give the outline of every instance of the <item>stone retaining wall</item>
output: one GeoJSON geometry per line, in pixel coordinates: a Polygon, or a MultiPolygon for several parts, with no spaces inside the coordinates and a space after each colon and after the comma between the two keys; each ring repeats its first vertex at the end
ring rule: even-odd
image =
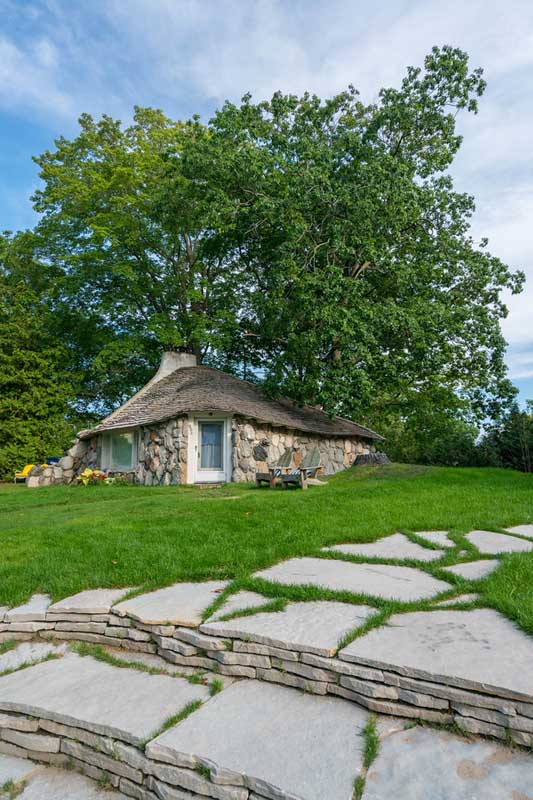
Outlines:
{"type": "Polygon", "coordinates": [[[235,416],[232,423],[233,467],[232,480],[237,482],[254,480],[256,471],[265,472],[270,464],[276,461],[289,446],[293,451],[293,466],[298,468],[305,453],[316,447],[320,450],[322,467],[325,474],[331,475],[352,465],[358,455],[375,452],[375,447],[370,441],[355,437],[334,437],[330,438],[262,425],[253,420],[235,416]]]}
{"type": "Polygon", "coordinates": [[[129,651],[157,654],[184,671],[207,670],[238,678],[251,678],[283,684],[320,695],[333,694],[352,701],[372,711],[441,724],[454,723],[465,732],[512,740],[517,745],[533,747],[533,698],[519,693],[456,679],[444,679],[439,676],[394,666],[378,669],[343,658],[318,656],[309,651],[290,649],[277,641],[275,645],[263,641],[215,636],[210,633],[209,624],[201,625],[198,629],[169,625],[149,625],[113,612],[106,614],[40,613],[10,622],[8,612],[0,623],[0,642],[10,639],[28,640],[36,636],[64,640],[84,641],[123,648],[129,651]]]}
{"type": "Polygon", "coordinates": [[[125,738],[106,736],[92,730],[89,723],[83,728],[46,718],[23,715],[9,711],[0,713],[0,753],[29,759],[65,769],[76,769],[104,786],[110,784],[127,796],[141,800],[177,800],[181,798],[203,800],[207,797],[217,800],[272,800],[272,793],[262,794],[255,786],[258,782],[241,775],[194,758],[170,760],[164,749],[150,743],[144,748],[133,745],[125,738]],[[254,791],[245,785],[245,781],[254,783],[254,791]]]}

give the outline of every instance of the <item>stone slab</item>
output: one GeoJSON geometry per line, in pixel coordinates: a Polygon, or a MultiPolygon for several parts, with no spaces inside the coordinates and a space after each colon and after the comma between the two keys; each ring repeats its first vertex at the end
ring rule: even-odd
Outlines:
{"type": "Polygon", "coordinates": [[[217,599],[217,595],[227,586],[228,581],[212,581],[201,583],[180,583],[126,600],[113,606],[114,613],[124,616],[130,616],[145,624],[169,624],[190,627],[196,627],[201,623],[203,612],[217,599]]]}
{"type": "Polygon", "coordinates": [[[48,609],[48,613],[61,614],[85,614],[89,615],[104,614],[108,614],[112,606],[120,601],[127,593],[133,590],[130,588],[120,588],[118,589],[101,588],[83,591],[52,604],[48,609]]]}
{"type": "Polygon", "coordinates": [[[266,797],[294,797],[309,800],[347,800],[352,796],[354,779],[361,769],[363,740],[360,733],[368,717],[364,710],[352,703],[331,697],[317,697],[297,690],[255,681],[240,681],[212,699],[193,715],[161,735],[147,746],[147,755],[175,762],[208,760],[220,767],[244,776],[247,787],[266,797]],[[260,790],[266,784],[272,794],[260,790]],[[273,794],[274,787],[286,794],[273,794]]]}
{"type": "Polygon", "coordinates": [[[204,686],[190,684],[184,679],[163,675],[152,675],[133,669],[117,668],[90,658],[71,654],[64,658],[43,663],[0,678],[0,710],[13,711],[40,717],[64,724],[119,738],[132,744],[139,744],[154,734],[167,718],[177,713],[192,701],[206,699],[209,691],[204,686]]]}
{"type": "Polygon", "coordinates": [[[533,542],[529,542],[515,537],[489,531],[476,530],[467,534],[465,538],[479,550],[482,554],[492,554],[516,552],[525,552],[533,550],[533,542]]]}
{"type": "Polygon", "coordinates": [[[289,603],[283,611],[273,612],[261,612],[250,616],[238,617],[226,622],[217,622],[207,623],[201,626],[201,631],[212,636],[235,638],[290,650],[302,651],[324,656],[332,656],[337,650],[340,640],[347,634],[363,624],[375,611],[372,607],[327,601],[289,603]]]}
{"type": "Polygon", "coordinates": [[[0,674],[6,670],[17,669],[23,664],[34,663],[51,654],[62,656],[67,650],[67,645],[61,645],[58,646],[51,643],[43,642],[22,642],[14,648],[0,655],[0,674]]]}
{"type": "Polygon", "coordinates": [[[223,616],[239,611],[260,607],[272,601],[272,599],[258,593],[247,591],[241,591],[229,596],[226,602],[209,618],[209,622],[218,620],[223,616]]]}
{"type": "Polygon", "coordinates": [[[533,796],[533,756],[508,749],[492,742],[467,740],[444,732],[422,727],[418,727],[392,734],[382,741],[379,755],[368,771],[364,795],[364,800],[390,800],[394,798],[409,800],[530,800],[533,796]]]}
{"type": "Polygon", "coordinates": [[[17,622],[44,621],[47,610],[50,604],[50,596],[42,594],[35,594],[24,604],[10,610],[5,614],[5,622],[17,622]]]}
{"type": "Polygon", "coordinates": [[[415,531],[416,536],[426,540],[440,547],[448,548],[452,548],[456,546],[454,541],[449,536],[447,531],[437,530],[430,531],[415,531]]]}
{"type": "Polygon", "coordinates": [[[389,565],[367,564],[356,564],[339,560],[304,557],[291,559],[254,574],[254,577],[286,585],[311,585],[337,591],[343,591],[403,601],[412,601],[431,597],[450,588],[449,584],[439,580],[415,568],[389,565]]]}
{"type": "Polygon", "coordinates": [[[467,594],[462,594],[452,598],[440,602],[435,605],[442,607],[454,605],[461,603],[469,603],[474,602],[478,600],[480,596],[475,593],[471,593],[467,594]]]}
{"type": "Polygon", "coordinates": [[[500,562],[496,559],[488,559],[462,563],[442,568],[445,571],[449,572],[467,580],[478,580],[484,578],[499,566],[500,562]]]}
{"type": "Polygon", "coordinates": [[[481,690],[507,697],[533,698],[533,639],[522,632],[498,612],[488,609],[476,609],[469,611],[441,609],[429,612],[418,612],[393,615],[385,626],[371,631],[355,640],[338,653],[338,657],[343,660],[391,670],[401,674],[449,683],[450,685],[481,690]]]}
{"type": "Polygon", "coordinates": [[[0,754],[0,788],[4,784],[11,780],[16,783],[26,779],[38,768],[34,763],[26,759],[0,754]]]}
{"type": "Polygon", "coordinates": [[[529,538],[533,538],[533,524],[523,524],[506,529],[509,533],[513,533],[529,538]]]}
{"type": "Polygon", "coordinates": [[[30,778],[28,784],[18,796],[18,800],[127,800],[126,795],[108,788],[100,788],[96,782],[84,776],[72,771],[65,771],[53,768],[41,768],[30,778]]]}
{"type": "Polygon", "coordinates": [[[412,542],[403,533],[396,533],[371,543],[357,544],[350,543],[337,545],[322,549],[327,552],[337,552],[345,554],[370,558],[391,559],[398,560],[413,559],[426,562],[437,560],[442,557],[443,551],[425,548],[418,544],[412,542]]]}

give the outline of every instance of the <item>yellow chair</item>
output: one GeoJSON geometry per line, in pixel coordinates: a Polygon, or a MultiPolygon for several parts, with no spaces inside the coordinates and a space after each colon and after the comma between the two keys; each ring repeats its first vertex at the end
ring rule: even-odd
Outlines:
{"type": "Polygon", "coordinates": [[[29,464],[24,467],[22,471],[16,472],[14,476],[14,483],[21,481],[25,482],[31,470],[35,465],[33,464],[29,464]]]}

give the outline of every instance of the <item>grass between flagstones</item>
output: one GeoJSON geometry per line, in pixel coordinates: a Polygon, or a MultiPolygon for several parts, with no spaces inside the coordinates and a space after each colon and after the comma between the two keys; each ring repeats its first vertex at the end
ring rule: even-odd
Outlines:
{"type": "Polygon", "coordinates": [[[437,563],[402,562],[447,580],[451,588],[439,600],[472,590],[480,593],[482,604],[497,607],[533,635],[533,553],[504,555],[501,568],[483,581],[467,582],[440,570],[440,566],[481,557],[463,535],[473,529],[497,530],[533,520],[533,476],[502,469],[438,468],[404,465],[350,469],[328,480],[328,486],[301,491],[258,489],[251,485],[228,484],[219,488],[118,486],[88,487],[54,487],[32,490],[10,484],[0,485],[0,605],[16,606],[38,591],[50,594],[55,601],[90,587],[138,587],[148,590],[183,580],[236,579],[227,592],[243,588],[263,592],[281,608],[283,600],[332,598],[349,602],[371,602],[385,619],[391,612],[433,607],[430,602],[402,604],[347,593],[327,592],[307,587],[284,587],[251,578],[253,572],[285,559],[302,555],[358,561],[362,558],[321,552],[322,547],[344,542],[369,542],[400,530],[414,541],[432,549],[432,545],[416,537],[416,530],[447,529],[456,543],[437,563]]]}
{"type": "Polygon", "coordinates": [[[359,776],[355,779],[353,795],[353,800],[361,800],[364,792],[368,770],[376,758],[379,753],[380,745],[380,740],[377,728],[377,719],[375,714],[371,714],[366,724],[361,733],[364,740],[363,751],[363,759],[362,770],[359,776]]]}

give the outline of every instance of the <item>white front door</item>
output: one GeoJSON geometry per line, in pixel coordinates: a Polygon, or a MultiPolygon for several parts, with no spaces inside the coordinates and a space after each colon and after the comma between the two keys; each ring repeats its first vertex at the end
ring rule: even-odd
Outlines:
{"type": "Polygon", "coordinates": [[[228,439],[228,428],[227,421],[223,419],[196,419],[194,425],[196,442],[194,455],[195,463],[195,483],[224,482],[228,480],[228,458],[229,454],[228,439]]]}

